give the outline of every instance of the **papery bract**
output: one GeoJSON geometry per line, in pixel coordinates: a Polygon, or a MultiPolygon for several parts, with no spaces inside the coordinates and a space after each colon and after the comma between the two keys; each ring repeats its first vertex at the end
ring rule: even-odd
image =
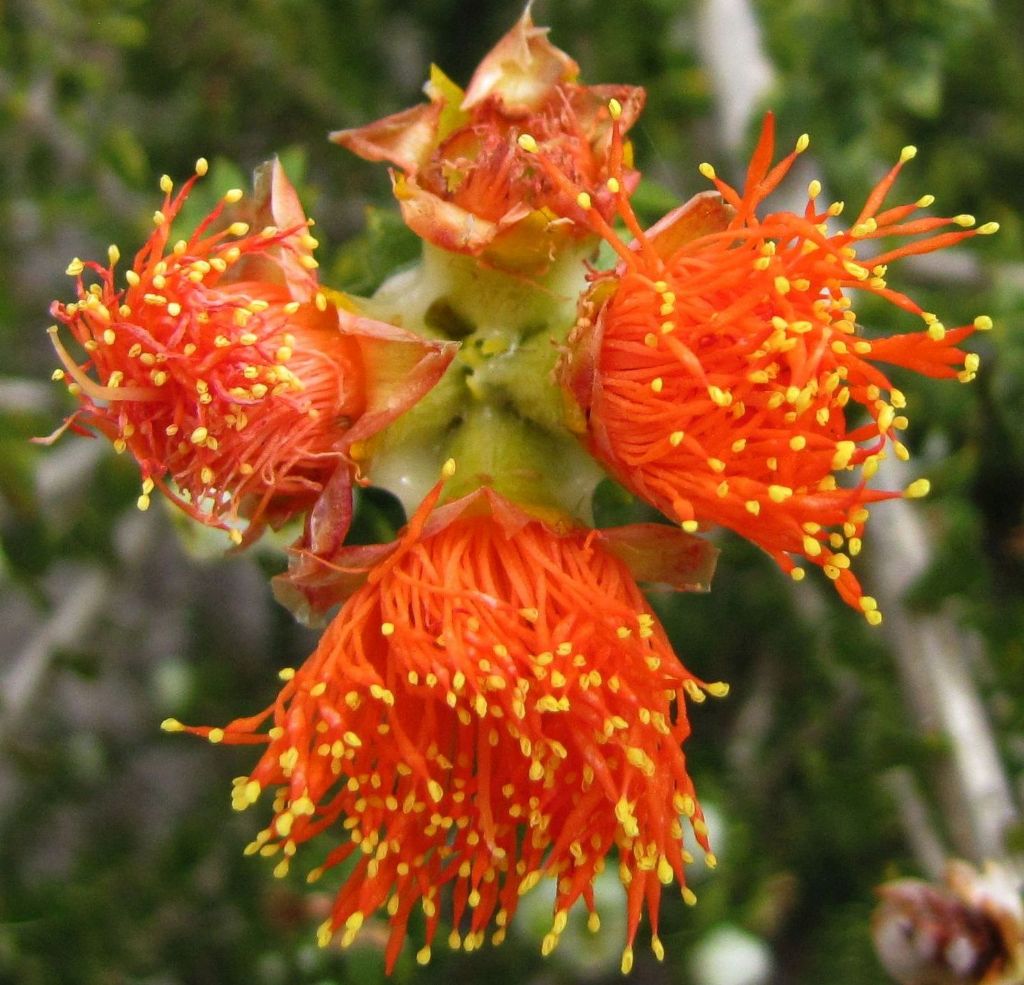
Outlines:
{"type": "Polygon", "coordinates": [[[624,970],[632,963],[632,943],[645,908],[651,921],[655,952],[663,953],[657,932],[661,884],[677,880],[687,901],[694,897],[685,884],[681,816],[692,826],[698,842],[707,850],[707,834],[681,747],[689,732],[685,701],[726,692],[725,684],[702,684],[682,666],[626,567],[603,543],[601,534],[571,525],[557,531],[485,488],[433,512],[435,489],[402,536],[345,603],[306,665],[282,675],[287,681],[273,708],[220,729],[189,728],[215,742],[269,743],[252,774],[235,782],[235,807],[245,808],[265,789],[278,787],[274,819],[250,847],[264,854],[284,853],[278,872],[283,875],[298,846],[322,832],[342,838],[313,876],[354,855],[357,861],[341,887],[320,938],[324,945],[338,932],[345,947],[375,910],[386,909],[391,929],[385,961],[393,967],[414,908],[426,916],[425,962],[443,914],[450,913],[452,946],[479,947],[490,926],[498,943],[521,895],[546,876],[558,880],[552,927],[542,946],[546,954],[556,945],[571,906],[579,899],[593,912],[592,883],[614,846],[627,895],[628,931],[624,970]]]}
{"type": "Polygon", "coordinates": [[[882,884],[877,889],[880,902],[872,916],[871,931],[877,955],[888,973],[901,985],[1016,985],[1024,976],[1024,906],[1021,901],[1019,876],[1010,868],[989,861],[980,871],[961,859],[948,862],[944,882],[936,884],[913,878],[900,878],[882,884]]]}

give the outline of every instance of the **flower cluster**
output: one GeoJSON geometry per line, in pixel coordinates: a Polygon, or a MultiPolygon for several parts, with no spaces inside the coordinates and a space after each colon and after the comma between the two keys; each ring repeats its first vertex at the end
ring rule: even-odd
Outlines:
{"type": "Polygon", "coordinates": [[[975,331],[992,327],[985,315],[952,330],[885,281],[889,264],[903,257],[934,251],[997,228],[994,222],[975,228],[972,216],[913,217],[933,199],[886,208],[883,204],[903,165],[917,153],[911,146],[874,189],[851,227],[832,231],[829,226],[843,210],[842,202],[820,206],[821,183],[812,180],[804,212],[757,212],[809,143],[804,135],[791,153],[773,166],[774,120],[768,115],[741,193],[719,178],[709,163],[699,169],[716,184],[717,195],[701,196],[643,233],[619,184],[618,208],[636,240],[627,245],[592,210],[590,192],[578,189],[578,203],[622,257],[618,269],[598,274],[581,304],[581,315],[562,366],[562,379],[585,414],[588,446],[623,484],[692,532],[703,522],[727,526],[765,549],[794,578],[804,577],[792,559],[799,556],[821,567],[845,601],[861,609],[872,624],[882,619],[874,599],[863,594],[850,562],[859,552],[869,504],[894,497],[926,495],[928,480],[917,480],[901,493],[867,487],[889,445],[905,461],[910,453],[896,435],[908,426],[905,397],[877,363],[897,366],[935,377],[975,378],[979,358],[957,346],[975,331]],[[850,293],[871,293],[922,319],[924,329],[888,337],[870,338],[859,328],[850,293]],[[883,237],[916,237],[911,242],[872,254],[863,246],[883,237]],[[857,469],[860,475],[845,485],[836,479],[857,469]]]}
{"type": "Polygon", "coordinates": [[[327,941],[340,929],[342,946],[352,943],[363,922],[381,907],[389,914],[388,968],[397,958],[414,907],[426,914],[426,943],[417,957],[426,961],[442,915],[442,889],[450,909],[452,946],[478,947],[492,923],[499,943],[521,895],[546,875],[557,879],[555,914],[543,951],[552,950],[578,898],[594,913],[591,884],[614,847],[628,894],[627,965],[642,910],[648,909],[656,952],[659,886],[677,879],[686,900],[695,898],[685,884],[681,818],[692,826],[697,841],[707,849],[707,833],[680,745],[690,731],[684,702],[726,693],[725,685],[699,682],[680,663],[624,563],[593,529],[554,530],[486,489],[432,511],[432,497],[333,620],[309,662],[282,675],[288,682],[269,711],[217,729],[188,729],[219,743],[267,741],[267,749],[251,774],[236,781],[235,807],[246,808],[268,787],[278,787],[274,818],[251,846],[265,854],[283,853],[278,874],[284,873],[297,846],[329,827],[341,828],[346,841],[331,851],[314,876],[356,855],[320,938],[327,941]],[[264,736],[254,734],[267,716],[273,723],[264,736]]]}
{"type": "Polygon", "coordinates": [[[85,357],[77,359],[52,327],[61,379],[80,404],[59,431],[99,432],[139,462],[144,510],[154,490],[245,547],[268,525],[304,520],[277,597],[311,620],[339,608],[307,663],[280,673],[285,685],[270,708],[222,727],[163,725],[220,743],[263,745],[256,767],[236,781],[232,803],[241,811],[273,787],[272,818],[247,851],[280,858],[274,873],[285,876],[300,848],[320,856],[310,882],[346,863],[320,942],[347,945],[383,910],[391,927],[384,962],[393,968],[415,913],[423,912],[425,961],[445,919],[453,948],[500,942],[522,896],[544,878],[556,885],[548,954],[580,899],[598,929],[593,883],[614,851],[626,902],[625,972],[645,913],[658,959],[661,886],[676,883],[688,903],[684,826],[715,865],[683,747],[690,731],[688,705],[728,690],[685,669],[637,583],[707,591],[718,552],[696,532],[717,523],[748,537],[797,577],[796,557],[815,563],[873,624],[882,617],[851,571],[871,503],[928,491],[922,479],[900,494],[867,486],[888,448],[904,458],[905,399],[879,364],[969,381],[979,362],[958,345],[990,320],[950,329],[886,282],[889,263],[995,230],[970,218],[918,216],[932,201],[886,207],[891,186],[914,150],[908,147],[847,230],[835,226],[841,205],[821,206],[815,181],[802,214],[762,209],[808,141],[774,164],[774,123],[768,116],[741,191],[702,165],[710,190],[644,231],[629,201],[638,179],[624,135],[644,104],[640,88],[580,85],[575,61],[551,45],[527,12],[479,66],[465,93],[435,69],[425,105],[333,137],[353,152],[395,164],[394,189],[406,222],[426,243],[421,266],[399,273],[372,298],[349,297],[319,284],[310,224],[279,163],[260,169],[251,198],[231,189],[196,228],[177,240],[172,233],[205,162],[177,193],[166,176],[154,231],[119,282],[117,248],[107,264],[72,262],[77,298],[52,309],[85,357]],[[392,543],[347,545],[354,486],[376,482],[408,504],[408,523],[392,543]],[[601,468],[674,522],[598,530],[587,519],[601,468]],[[878,338],[859,328],[849,295],[856,290],[884,299],[925,322],[922,330],[878,338]],[[619,256],[613,270],[591,266],[601,239],[619,256]],[[871,255],[866,247],[886,236],[909,240],[871,255]]]}
{"type": "Polygon", "coordinates": [[[57,325],[49,330],[63,367],[55,372],[81,404],[63,427],[91,427],[108,437],[118,452],[129,449],[138,462],[143,482],[138,506],[145,510],[156,487],[199,521],[229,529],[233,542],[243,543],[242,523],[248,523],[250,539],[268,521],[278,524],[311,508],[330,481],[348,488],[347,449],[352,440],[384,425],[437,379],[453,352],[385,325],[376,326],[330,302],[316,281],[315,241],[291,184],[276,161],[260,171],[253,201],[245,202],[241,189],[231,189],[188,237],[171,242],[172,226],[207,164],[200,158],[195,173],[174,196],[170,177],[160,179],[165,201],[153,218],[156,229],[125,273],[123,288],[116,281],[120,250],[111,245],[108,266],[74,259],[66,272],[77,279],[77,301],[53,304],[52,315],[65,324],[88,357],[84,367],[75,361],[61,342],[57,325]],[[399,394],[381,394],[379,363],[387,357],[408,374],[399,394]],[[227,210],[244,211],[252,221],[229,220],[227,210]],[[98,283],[84,284],[86,269],[98,276],[98,283]],[[376,350],[390,344],[393,352],[383,358],[376,350]],[[372,347],[377,365],[363,358],[372,347]]]}

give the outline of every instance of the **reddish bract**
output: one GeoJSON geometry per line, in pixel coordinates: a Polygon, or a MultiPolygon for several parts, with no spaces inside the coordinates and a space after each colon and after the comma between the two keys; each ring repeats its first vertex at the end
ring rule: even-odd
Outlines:
{"type": "MultiPolygon", "coordinates": [[[[624,109],[619,125],[624,133],[639,114],[645,97],[642,89],[630,86],[585,86],[577,83],[578,64],[547,41],[547,30],[533,26],[528,8],[518,23],[481,62],[465,93],[435,68],[426,89],[430,102],[364,126],[331,134],[333,140],[368,160],[393,162],[403,173],[394,176],[394,190],[408,226],[424,239],[447,250],[476,255],[493,266],[520,271],[544,270],[567,241],[591,235],[589,228],[567,219],[570,209],[558,189],[517,141],[520,134],[529,133],[557,165],[579,183],[599,186],[610,173],[611,124],[607,103],[614,97],[624,109]]],[[[614,197],[606,193],[597,202],[611,215],[614,197]]],[[[627,167],[625,178],[632,188],[638,175],[627,167]]]]}

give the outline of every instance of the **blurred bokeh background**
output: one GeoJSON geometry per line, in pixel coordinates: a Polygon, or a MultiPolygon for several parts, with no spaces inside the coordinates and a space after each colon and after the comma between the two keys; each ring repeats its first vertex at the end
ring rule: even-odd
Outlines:
{"type": "MultiPolygon", "coordinates": [[[[316,637],[273,603],[266,579],[284,565],[272,543],[239,558],[162,510],[136,511],[137,472],[105,444],[68,437],[47,450],[27,440],[51,432],[69,408],[45,334],[50,300],[70,297],[64,269],[72,256],[102,257],[112,241],[129,255],[148,232],[161,172],[184,178],[200,154],[212,161],[208,195],[238,183],[263,159],[280,153],[318,225],[324,282],[365,294],[418,248],[394,216],[386,173],[327,143],[328,130],[357,125],[416,102],[432,60],[460,83],[522,9],[507,0],[253,0],[0,0],[0,827],[0,982],[16,985],[371,985],[384,979],[372,928],[350,952],[318,951],[313,931],[331,897],[327,878],[309,893],[301,874],[275,881],[267,864],[241,855],[261,820],[229,809],[230,777],[247,772],[252,754],[159,733],[162,717],[215,725],[268,704],[280,669],[303,660],[316,637]]],[[[921,151],[900,182],[901,201],[935,193],[940,210],[1000,221],[1003,231],[934,258],[905,263],[893,280],[953,326],[988,312],[997,328],[975,340],[983,368],[971,386],[899,380],[909,397],[914,474],[930,477],[934,493],[925,503],[879,507],[862,568],[888,619],[877,631],[839,604],[822,578],[794,586],[752,547],[727,536],[712,594],[656,600],[683,658],[700,676],[732,682],[731,698],[695,709],[689,755],[721,862],[716,873],[695,873],[696,909],[666,898],[662,935],[669,958],[660,966],[642,946],[632,978],[643,985],[861,985],[884,980],[867,931],[877,883],[902,874],[937,875],[946,856],[1014,858],[1024,847],[1019,812],[1024,768],[1024,248],[1024,3],[1012,0],[538,0],[533,14],[581,64],[585,81],[642,83],[650,100],[634,135],[650,217],[705,187],[695,165],[707,159],[735,178],[764,108],[775,108],[784,145],[809,130],[815,171],[832,197],[856,204],[906,143],[921,151]]],[[[609,888],[602,935],[569,939],[546,961],[538,953],[549,919],[542,894],[529,902],[504,946],[467,955],[439,947],[425,970],[403,954],[394,981],[562,983],[619,979],[614,886],[609,888]]],[[[380,537],[396,519],[388,503],[372,493],[360,500],[357,535],[380,537]]],[[[607,521],[633,516],[634,504],[605,487],[598,510],[607,521]]],[[[884,327],[893,313],[859,304],[862,320],[884,327]]]]}

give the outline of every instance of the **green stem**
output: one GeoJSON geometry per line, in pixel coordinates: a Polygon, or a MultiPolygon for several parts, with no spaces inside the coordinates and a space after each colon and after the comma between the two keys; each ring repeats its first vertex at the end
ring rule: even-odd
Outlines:
{"type": "Polygon", "coordinates": [[[366,313],[431,338],[458,339],[462,347],[440,383],[369,445],[367,471],[372,481],[398,495],[409,513],[437,480],[443,462],[454,457],[458,470],[445,493],[449,499],[485,484],[522,504],[558,511],[589,523],[592,491],[603,474],[565,425],[563,394],[552,376],[559,350],[575,320],[577,299],[585,284],[584,249],[558,256],[544,277],[528,278],[484,267],[477,259],[424,244],[423,262],[391,279],[363,306],[366,313]]]}

